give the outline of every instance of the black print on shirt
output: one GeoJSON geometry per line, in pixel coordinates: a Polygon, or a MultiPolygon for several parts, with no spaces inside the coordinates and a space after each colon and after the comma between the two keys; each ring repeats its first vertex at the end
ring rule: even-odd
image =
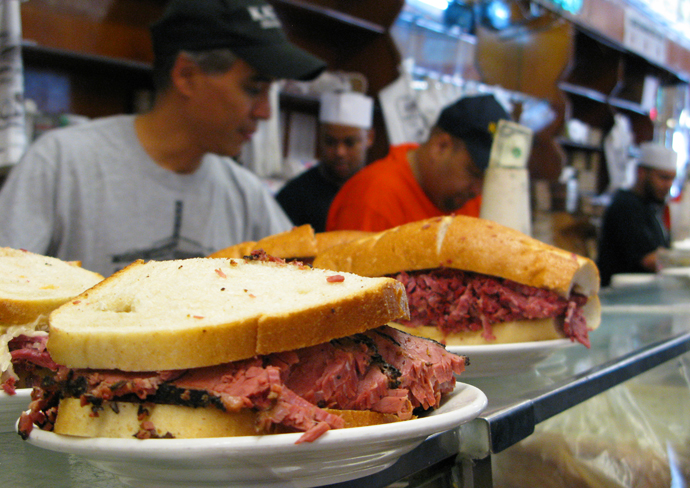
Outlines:
{"type": "Polygon", "coordinates": [[[128,264],[138,259],[149,260],[159,260],[182,259],[196,257],[203,257],[210,254],[212,250],[204,247],[201,243],[180,235],[183,211],[183,201],[176,201],[173,226],[173,231],[171,237],[153,243],[151,247],[142,249],[129,251],[118,255],[114,255],[112,259],[112,263],[123,263],[128,264]]]}

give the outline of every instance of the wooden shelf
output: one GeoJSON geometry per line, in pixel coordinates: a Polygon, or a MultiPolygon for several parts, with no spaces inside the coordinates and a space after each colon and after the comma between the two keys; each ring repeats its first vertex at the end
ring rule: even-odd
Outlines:
{"type": "Polygon", "coordinates": [[[565,93],[569,95],[584,98],[596,103],[607,104],[620,109],[643,115],[649,115],[649,111],[644,109],[639,103],[624,99],[607,95],[587,87],[579,86],[566,82],[562,82],[557,86],[565,93]]]}
{"type": "Polygon", "coordinates": [[[587,151],[590,152],[603,152],[603,147],[599,145],[594,145],[572,141],[566,138],[558,138],[557,142],[563,147],[567,149],[587,151]]]}
{"type": "MultiPolygon", "coordinates": [[[[357,72],[367,79],[367,94],[375,98],[380,90],[398,78],[401,61],[399,51],[389,31],[404,4],[403,0],[317,0],[267,0],[272,4],[284,27],[288,38],[299,46],[324,60],[330,71],[357,72]]],[[[375,141],[368,155],[372,160],[384,157],[390,151],[384,121],[375,109],[374,115],[375,141]]],[[[318,109],[307,99],[287,95],[280,99],[296,110],[313,113],[318,109]]]]}
{"type": "Polygon", "coordinates": [[[83,70],[88,69],[111,70],[137,76],[151,76],[152,66],[148,63],[72,51],[64,49],[43,46],[27,41],[23,41],[21,46],[23,59],[26,63],[38,65],[58,65],[66,70],[83,70]]]}
{"type": "MultiPolygon", "coordinates": [[[[567,99],[565,120],[577,119],[600,131],[605,135],[610,131],[614,123],[616,114],[625,115],[629,121],[635,144],[651,140],[654,134],[654,126],[647,103],[644,99],[649,88],[648,83],[662,87],[682,83],[675,74],[663,69],[640,56],[595,35],[588,31],[573,27],[572,36],[572,64],[558,84],[558,88],[565,94],[567,99]]],[[[601,154],[602,160],[598,170],[597,191],[603,191],[608,184],[608,175],[603,148],[574,143],[560,137],[557,141],[566,154],[572,155],[579,151],[601,154]]]]}
{"type": "Polygon", "coordinates": [[[313,96],[293,94],[294,93],[280,93],[279,98],[280,104],[288,106],[294,111],[317,115],[319,110],[320,103],[319,99],[313,96]]]}
{"type": "Polygon", "coordinates": [[[589,100],[600,103],[607,103],[608,95],[600,92],[594,89],[582,86],[567,82],[560,82],[558,86],[564,92],[573,95],[589,99],[589,100]]]}
{"type": "Polygon", "coordinates": [[[630,112],[641,115],[649,116],[649,110],[644,109],[639,103],[634,102],[620,98],[615,97],[611,97],[608,99],[608,103],[615,108],[630,112]]]}
{"type": "Polygon", "coordinates": [[[574,30],[573,35],[573,56],[572,63],[568,71],[561,81],[573,86],[582,87],[607,96],[614,92],[621,79],[621,52],[607,44],[600,43],[597,39],[580,31],[574,30]]]}
{"type": "Polygon", "coordinates": [[[306,16],[319,18],[321,22],[335,22],[348,27],[377,34],[383,34],[387,32],[387,27],[376,23],[372,22],[329,8],[317,5],[300,0],[272,0],[273,5],[278,8],[288,9],[297,14],[306,16]]]}

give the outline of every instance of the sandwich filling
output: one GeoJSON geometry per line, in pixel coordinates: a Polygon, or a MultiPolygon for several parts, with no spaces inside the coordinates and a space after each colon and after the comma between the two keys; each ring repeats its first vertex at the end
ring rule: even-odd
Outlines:
{"type": "Polygon", "coordinates": [[[565,336],[590,348],[587,324],[582,309],[588,300],[586,296],[574,293],[566,299],[553,291],[525,285],[506,279],[450,268],[398,273],[392,276],[405,285],[410,308],[410,320],[399,322],[410,327],[435,326],[445,335],[467,331],[481,331],[482,337],[489,341],[495,340],[492,330],[492,325],[503,322],[553,318],[559,323],[565,336]]]}
{"type": "MultiPolygon", "coordinates": [[[[35,388],[29,412],[22,415],[18,431],[23,438],[28,437],[34,424],[45,430],[52,430],[61,398],[79,398],[82,404],[91,406],[92,415],[97,416],[106,401],[116,409],[117,401],[137,402],[145,409],[147,404],[170,404],[188,407],[214,407],[227,412],[238,412],[246,408],[257,412],[256,433],[270,433],[279,425],[283,432],[304,432],[298,442],[313,441],[329,429],[343,428],[344,423],[342,418],[323,409],[348,410],[365,410],[396,415],[404,421],[421,412],[439,406],[442,396],[455,388],[455,375],[463,372],[468,359],[448,353],[440,343],[409,335],[386,325],[363,333],[292,351],[276,353],[210,367],[176,371],[132,373],[109,370],[72,370],[63,368],[40,388],[35,388]]],[[[138,438],[157,436],[155,426],[142,424],[138,438]]]]}
{"type": "Polygon", "coordinates": [[[15,395],[17,386],[29,388],[40,383],[45,372],[57,370],[57,365],[51,358],[46,348],[48,333],[38,329],[35,324],[9,326],[0,337],[0,378],[2,390],[9,395],[15,395]]]}

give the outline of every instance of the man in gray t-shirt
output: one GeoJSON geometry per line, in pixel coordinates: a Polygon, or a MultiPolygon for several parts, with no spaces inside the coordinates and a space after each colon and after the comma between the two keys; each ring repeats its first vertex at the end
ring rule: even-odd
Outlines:
{"type": "Polygon", "coordinates": [[[144,114],[112,116],[44,134],[29,149],[20,163],[12,170],[0,194],[0,246],[22,248],[68,260],[80,260],[84,267],[107,276],[136,259],[168,259],[207,255],[222,248],[289,229],[292,224],[257,177],[231,160],[256,130],[258,122],[270,117],[269,92],[271,82],[279,78],[312,79],[325,68],[323,62],[288,42],[273,11],[264,0],[172,0],[161,19],[152,26],[156,96],[152,110],[144,114]]]}

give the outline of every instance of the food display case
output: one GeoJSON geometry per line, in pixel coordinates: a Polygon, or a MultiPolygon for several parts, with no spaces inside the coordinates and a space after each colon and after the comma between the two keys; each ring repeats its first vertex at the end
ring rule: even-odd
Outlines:
{"type": "MultiPolygon", "coordinates": [[[[384,470],[355,480],[321,485],[341,488],[477,486],[492,487],[492,457],[532,435],[539,424],[615,386],[664,364],[677,360],[690,349],[690,282],[660,276],[602,291],[602,323],[592,335],[590,350],[579,344],[555,345],[533,364],[520,365],[521,358],[526,358],[525,346],[502,352],[500,360],[506,367],[496,366],[488,376],[468,367],[467,375],[459,380],[482,390],[488,398],[488,405],[477,418],[445,432],[433,435],[384,470]]],[[[0,459],[3,467],[3,486],[64,488],[71,487],[109,488],[124,486],[115,476],[94,467],[81,457],[41,449],[21,440],[15,432],[5,429],[0,435],[0,459]]],[[[284,486],[305,486],[287,481],[284,486]]],[[[351,450],[356,451],[359,445],[352,445],[351,450]]],[[[153,481],[146,486],[159,486],[153,481]]],[[[202,486],[224,486],[220,484],[202,486]]]]}

